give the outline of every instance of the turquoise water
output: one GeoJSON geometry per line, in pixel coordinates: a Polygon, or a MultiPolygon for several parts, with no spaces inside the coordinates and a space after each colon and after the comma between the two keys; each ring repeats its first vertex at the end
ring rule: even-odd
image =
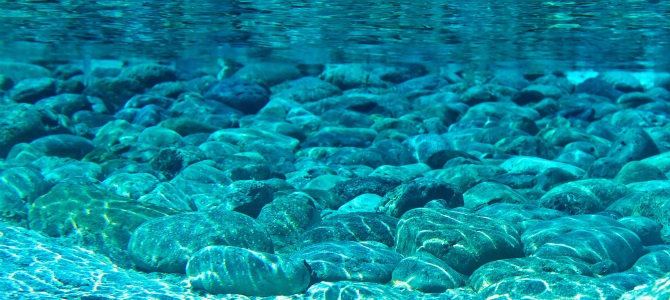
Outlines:
{"type": "Polygon", "coordinates": [[[667,55],[670,49],[670,4],[666,1],[509,1],[255,1],[20,1],[0,1],[2,57],[16,60],[130,58],[161,60],[182,59],[210,62],[219,58],[234,58],[239,61],[275,61],[309,63],[377,62],[473,63],[482,68],[499,64],[507,66],[536,65],[566,68],[599,68],[654,69],[667,67],[670,61],[667,55]]]}
{"type": "Polygon", "coordinates": [[[670,299],[670,0],[592,1],[486,1],[254,0],[240,1],[0,0],[0,299],[418,299],[670,299]]]}

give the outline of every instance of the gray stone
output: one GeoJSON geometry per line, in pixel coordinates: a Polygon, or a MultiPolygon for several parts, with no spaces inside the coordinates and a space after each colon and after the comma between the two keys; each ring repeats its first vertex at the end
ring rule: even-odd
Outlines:
{"type": "Polygon", "coordinates": [[[270,203],[264,206],[257,218],[257,222],[264,227],[272,239],[277,253],[292,251],[296,250],[299,236],[305,232],[310,225],[318,221],[318,213],[313,202],[314,200],[305,193],[296,192],[288,195],[276,198],[270,203]],[[282,248],[289,248],[285,250],[282,248]]]}
{"type": "Polygon", "coordinates": [[[383,204],[379,210],[393,217],[400,217],[406,212],[414,208],[422,207],[431,200],[442,199],[446,201],[451,208],[463,206],[463,195],[458,189],[446,183],[434,179],[424,178],[420,178],[401,185],[388,192],[383,198],[383,204]]]}
{"type": "Polygon", "coordinates": [[[48,156],[69,157],[75,159],[81,159],[95,148],[94,144],[88,139],[79,136],[67,134],[55,134],[36,139],[30,143],[34,147],[48,156]]]}
{"type": "Polygon", "coordinates": [[[300,239],[302,241],[301,246],[303,248],[307,246],[324,242],[345,241],[353,241],[357,242],[372,241],[381,243],[391,247],[394,245],[394,241],[398,219],[383,214],[362,212],[355,212],[353,213],[347,213],[337,214],[324,220],[312,227],[303,234],[300,239]]]}
{"type": "Polygon", "coordinates": [[[517,230],[506,222],[453,210],[419,208],[411,210],[404,214],[399,223],[396,238],[396,251],[405,256],[409,256],[419,251],[428,252],[443,261],[460,273],[468,275],[485,263],[496,260],[523,256],[522,247],[517,230]]]}
{"type": "Polygon", "coordinates": [[[19,82],[12,88],[10,95],[11,100],[18,103],[28,103],[33,104],[42,99],[56,95],[56,87],[57,81],[52,78],[45,77],[43,78],[38,78],[26,79],[19,82]]]}
{"type": "Polygon", "coordinates": [[[402,256],[381,243],[369,242],[357,243],[359,242],[340,241],[342,242],[328,242],[316,244],[303,248],[290,256],[292,260],[304,260],[307,265],[311,268],[313,279],[319,281],[337,282],[338,281],[358,281],[363,282],[386,283],[391,280],[393,270],[401,260],[402,256]]]}
{"type": "Polygon", "coordinates": [[[144,223],[133,232],[128,243],[128,251],[132,260],[140,269],[151,272],[185,273],[188,260],[199,250],[207,246],[221,245],[239,247],[261,252],[273,253],[273,244],[265,230],[251,218],[239,213],[219,210],[217,211],[195,212],[184,213],[152,220],[144,223]]]}
{"type": "Polygon", "coordinates": [[[310,271],[302,261],[283,258],[272,254],[259,252],[232,246],[207,246],[193,254],[186,267],[186,273],[193,288],[197,290],[204,290],[212,294],[241,294],[247,296],[273,296],[298,294],[306,291],[310,283],[310,271]]]}
{"type": "Polygon", "coordinates": [[[591,265],[577,258],[566,256],[557,256],[548,258],[532,257],[527,257],[510,259],[506,259],[490,262],[477,269],[469,278],[469,284],[477,293],[483,289],[500,282],[507,278],[522,276],[531,276],[543,273],[548,273],[578,275],[593,277],[593,273],[591,270],[591,265]]]}
{"type": "Polygon", "coordinates": [[[568,256],[580,259],[591,264],[596,264],[604,262],[613,262],[615,265],[613,270],[608,269],[604,274],[593,270],[598,275],[605,275],[616,272],[626,270],[632,266],[638,258],[643,255],[643,247],[639,237],[633,232],[624,227],[614,226],[602,226],[604,227],[577,229],[563,234],[548,241],[532,253],[533,257],[549,258],[557,256],[568,256]]]}
{"type": "Polygon", "coordinates": [[[602,179],[585,179],[566,183],[553,188],[544,195],[539,201],[540,206],[565,212],[572,215],[596,213],[602,211],[617,200],[623,197],[631,191],[625,186],[612,180],[602,179]]]}
{"type": "Polygon", "coordinates": [[[575,215],[542,221],[533,225],[524,231],[521,236],[521,240],[524,246],[524,252],[528,255],[532,254],[540,247],[553,239],[564,235],[575,230],[591,228],[619,226],[617,227],[624,227],[623,225],[612,218],[598,215],[575,215]]]}
{"type": "Polygon", "coordinates": [[[524,197],[513,189],[505,185],[494,182],[482,182],[463,193],[464,207],[476,210],[481,209],[482,207],[497,203],[505,203],[522,204],[527,201],[524,197]]]}
{"type": "Polygon", "coordinates": [[[463,276],[454,270],[450,266],[427,252],[418,252],[413,255],[405,258],[400,262],[393,272],[392,277],[392,282],[395,287],[426,293],[442,293],[448,290],[464,286],[465,282],[463,276]]]}
{"type": "Polygon", "coordinates": [[[519,299],[523,298],[538,299],[568,299],[581,298],[611,300],[617,300],[625,291],[614,287],[609,284],[600,282],[599,280],[592,277],[577,275],[549,273],[537,273],[506,278],[501,281],[489,286],[481,291],[478,295],[486,299],[492,299],[504,297],[509,297],[509,299],[519,299]],[[579,286],[578,290],[575,286],[579,286]]]}

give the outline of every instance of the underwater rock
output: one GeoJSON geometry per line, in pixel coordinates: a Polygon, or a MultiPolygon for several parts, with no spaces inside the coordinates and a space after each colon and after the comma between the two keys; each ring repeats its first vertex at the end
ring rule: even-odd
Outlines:
{"type": "Polygon", "coordinates": [[[552,168],[558,168],[566,171],[578,178],[585,175],[585,171],[577,167],[563,163],[553,161],[540,158],[524,156],[516,156],[505,161],[499,166],[509,173],[534,174],[541,173],[552,168]]]}
{"type": "Polygon", "coordinates": [[[670,193],[670,188],[666,187],[662,187],[657,189],[646,191],[634,204],[632,214],[634,216],[642,216],[647,217],[661,224],[662,225],[661,234],[662,239],[667,243],[670,242],[670,210],[668,210],[670,204],[667,200],[670,193]]]}
{"type": "Polygon", "coordinates": [[[37,170],[27,167],[13,167],[0,172],[0,181],[2,188],[0,188],[0,220],[19,222],[25,221],[28,213],[28,204],[33,203],[36,198],[49,191],[51,186],[37,170]]]}
{"type": "Polygon", "coordinates": [[[373,130],[365,128],[353,128],[331,127],[325,127],[311,135],[302,143],[301,147],[307,148],[312,147],[348,147],[365,148],[371,145],[377,135],[377,133],[373,130]]]}
{"type": "Polygon", "coordinates": [[[288,252],[281,248],[288,248],[287,250],[292,251],[296,250],[299,244],[298,239],[309,227],[312,224],[318,221],[318,213],[316,209],[312,198],[306,194],[298,192],[276,198],[263,207],[256,220],[260,225],[264,227],[272,239],[276,252],[288,252]]]}
{"type": "Polygon", "coordinates": [[[476,211],[476,214],[492,218],[493,219],[506,221],[518,229],[518,232],[524,232],[529,227],[536,223],[546,220],[554,219],[568,215],[565,213],[560,211],[534,206],[536,205],[526,204],[496,203],[484,207],[476,211]]]}
{"type": "Polygon", "coordinates": [[[564,91],[555,86],[551,85],[541,85],[535,84],[526,87],[521,90],[513,95],[511,99],[514,102],[518,105],[527,105],[531,103],[537,103],[541,101],[546,98],[559,99],[564,95],[564,91]]]}
{"type": "Polygon", "coordinates": [[[312,281],[324,281],[328,282],[347,281],[386,283],[391,280],[392,272],[402,258],[402,256],[386,246],[380,243],[372,242],[360,242],[341,241],[339,242],[327,242],[311,245],[301,249],[290,256],[291,260],[304,261],[310,267],[312,274],[312,281]]]}
{"type": "Polygon", "coordinates": [[[340,89],[334,85],[314,77],[303,77],[298,79],[285,82],[276,86],[272,87],[272,98],[279,98],[291,100],[300,103],[305,103],[315,101],[329,97],[341,93],[340,89]]]}
{"type": "Polygon", "coordinates": [[[338,182],[331,190],[339,195],[344,200],[351,200],[360,195],[369,193],[384,196],[389,191],[399,185],[402,181],[391,178],[376,176],[367,176],[365,177],[359,177],[350,179],[346,181],[338,182]]]}
{"type": "Polygon", "coordinates": [[[616,140],[613,142],[611,147],[605,157],[611,158],[624,163],[632,161],[638,161],[661,153],[660,152],[651,137],[641,128],[629,128],[616,140]]]}
{"type": "Polygon", "coordinates": [[[409,211],[403,215],[399,222],[396,237],[396,251],[404,256],[408,256],[420,251],[428,252],[446,263],[459,273],[468,275],[485,263],[501,259],[519,257],[523,256],[522,247],[517,230],[512,227],[509,223],[454,210],[418,208],[409,211]]]}
{"type": "Polygon", "coordinates": [[[646,217],[636,216],[628,216],[618,219],[617,221],[624,225],[628,229],[636,233],[640,239],[644,246],[648,246],[660,244],[664,243],[661,237],[661,224],[653,220],[646,217]]]}
{"type": "Polygon", "coordinates": [[[477,292],[494,284],[501,282],[507,278],[521,276],[533,276],[534,274],[547,273],[562,274],[579,275],[593,277],[593,273],[591,269],[591,265],[577,258],[566,256],[556,256],[547,258],[533,257],[528,257],[498,260],[485,264],[477,269],[469,278],[469,285],[477,292]]]}
{"type": "Polygon", "coordinates": [[[334,64],[330,65],[327,65],[326,68],[318,77],[323,80],[339,87],[340,89],[345,90],[363,87],[387,87],[391,85],[387,82],[386,82],[369,70],[366,65],[360,64],[334,64]]]}
{"type": "Polygon", "coordinates": [[[296,65],[285,63],[249,63],[251,64],[246,64],[232,75],[232,78],[251,81],[262,86],[268,87],[272,87],[283,82],[296,79],[301,77],[302,73],[296,65]]]}
{"type": "Polygon", "coordinates": [[[34,104],[39,100],[54,96],[56,95],[56,90],[57,80],[51,78],[45,77],[43,78],[39,78],[25,79],[15,84],[10,92],[10,99],[17,103],[27,103],[34,104]]]}
{"type": "Polygon", "coordinates": [[[104,185],[110,190],[117,194],[117,195],[133,199],[137,199],[153,190],[160,182],[156,177],[148,173],[119,173],[108,177],[101,183],[104,185]]]}
{"type": "Polygon", "coordinates": [[[480,209],[485,206],[491,205],[497,203],[509,203],[522,204],[528,201],[525,198],[513,189],[500,183],[492,182],[482,182],[471,188],[464,193],[463,194],[464,207],[475,210],[480,209]]]}
{"type": "Polygon", "coordinates": [[[326,242],[347,241],[361,242],[368,241],[378,242],[390,247],[394,246],[394,241],[398,219],[383,214],[364,212],[354,212],[337,214],[324,220],[310,228],[301,236],[301,249],[310,245],[326,242]]]}
{"type": "MultiPolygon", "coordinates": [[[[502,153],[521,156],[531,156],[550,160],[554,158],[556,155],[554,147],[544,140],[537,137],[527,136],[518,136],[514,137],[503,137],[497,140],[499,142],[494,142],[497,153],[502,153]]],[[[500,129],[508,131],[507,136],[509,136],[509,129],[504,128],[500,129]]]]}
{"type": "Polygon", "coordinates": [[[536,273],[534,274],[524,275],[506,278],[498,282],[483,289],[478,295],[484,298],[494,298],[507,297],[514,299],[529,297],[535,299],[569,299],[581,297],[585,297],[597,299],[614,300],[618,299],[625,291],[614,287],[608,283],[604,283],[592,277],[568,274],[546,273],[536,273]],[[578,285],[580,288],[573,288],[578,285]]]}
{"type": "Polygon", "coordinates": [[[140,269],[151,272],[185,273],[188,260],[198,251],[204,247],[217,245],[226,246],[233,246],[261,252],[274,253],[272,241],[264,229],[250,217],[239,213],[220,210],[215,211],[195,212],[184,213],[155,219],[144,223],[135,229],[128,243],[128,251],[132,260],[140,269]]]}
{"type": "Polygon", "coordinates": [[[413,291],[419,291],[425,293],[442,293],[448,290],[464,286],[465,282],[463,276],[454,270],[448,265],[434,256],[426,252],[418,252],[400,261],[398,265],[394,270],[392,274],[392,282],[395,287],[404,288],[413,291]]]}
{"type": "Polygon", "coordinates": [[[610,84],[617,90],[627,93],[634,92],[640,92],[644,89],[642,85],[639,81],[631,72],[621,71],[605,71],[607,72],[600,73],[597,78],[601,79],[610,84]]]}
{"type": "Polygon", "coordinates": [[[606,226],[601,227],[578,229],[574,230],[551,239],[535,250],[532,254],[533,257],[550,258],[556,256],[568,256],[580,259],[590,264],[607,263],[613,262],[615,265],[608,269],[603,273],[594,270],[595,275],[605,275],[629,269],[634,264],[637,259],[643,255],[643,246],[638,236],[633,232],[624,227],[606,226]]]}
{"type": "Polygon", "coordinates": [[[226,105],[239,110],[246,114],[255,114],[269,102],[269,91],[265,88],[251,81],[241,79],[227,78],[229,79],[224,79],[213,85],[209,89],[203,96],[207,99],[218,101],[226,105]]]}
{"type": "Polygon", "coordinates": [[[267,296],[290,295],[301,293],[309,288],[310,278],[310,271],[303,261],[288,259],[272,254],[259,252],[232,246],[207,246],[198,251],[190,258],[186,267],[186,273],[193,288],[197,290],[203,290],[213,294],[240,294],[248,296],[267,296]]]}
{"type": "Polygon", "coordinates": [[[59,183],[48,192],[35,200],[30,207],[28,217],[29,229],[41,231],[52,237],[65,237],[71,235],[81,236],[85,244],[96,246],[97,250],[106,252],[106,253],[125,250],[132,232],[145,221],[164,216],[171,212],[164,210],[159,210],[155,208],[144,206],[128,198],[121,197],[92,185],[86,185],[59,183]]]}
{"type": "Polygon", "coordinates": [[[70,299],[93,297],[118,298],[126,297],[130,292],[134,297],[147,298],[155,297],[159,293],[161,297],[176,298],[185,294],[188,290],[177,285],[169,284],[169,280],[152,278],[137,272],[125,270],[102,255],[89,250],[78,247],[70,247],[63,245],[62,241],[57,241],[33,231],[20,227],[11,226],[0,222],[0,231],[2,235],[3,255],[2,272],[13,276],[0,276],[0,284],[3,288],[3,297],[17,299],[51,299],[55,297],[70,299]],[[26,288],[30,288],[30,295],[27,295],[26,288]]]}
{"type": "Polygon", "coordinates": [[[46,135],[51,132],[51,128],[59,126],[58,121],[31,105],[25,104],[11,104],[7,105],[0,105],[0,140],[0,157],[5,157],[13,145],[24,142],[29,142],[35,139],[46,135]]]}
{"type": "Polygon", "coordinates": [[[568,182],[555,187],[542,196],[538,203],[542,207],[563,211],[571,215],[590,214],[596,213],[602,211],[617,200],[623,197],[631,191],[625,186],[612,180],[604,179],[584,179],[582,180],[568,182]]]}
{"type": "Polygon", "coordinates": [[[431,200],[444,199],[450,208],[460,207],[464,205],[463,198],[463,194],[455,187],[442,181],[428,178],[419,178],[396,187],[385,194],[383,198],[383,204],[379,210],[393,217],[400,217],[406,212],[412,209],[422,207],[431,200]]]}
{"type": "Polygon", "coordinates": [[[648,163],[643,162],[639,161],[631,161],[623,166],[619,172],[614,179],[614,180],[623,184],[627,184],[637,182],[645,182],[657,180],[668,180],[667,175],[657,167],[648,163]]]}
{"type": "Polygon", "coordinates": [[[71,117],[78,111],[85,111],[91,109],[91,104],[83,95],[77,94],[66,93],[46,98],[40,100],[35,103],[35,107],[40,109],[43,108],[50,109],[57,113],[65,115],[71,117]]]}
{"type": "Polygon", "coordinates": [[[521,235],[521,239],[524,248],[524,252],[528,255],[532,254],[540,247],[546,243],[558,237],[562,236],[575,230],[604,227],[624,227],[622,224],[612,218],[598,215],[577,215],[573,216],[568,216],[539,222],[526,229],[521,235]]]}
{"type": "Polygon", "coordinates": [[[638,92],[634,92],[625,94],[618,98],[616,102],[621,106],[625,108],[636,108],[647,103],[651,103],[655,101],[652,97],[644,93],[638,92]]]}
{"type": "Polygon", "coordinates": [[[652,283],[646,285],[640,286],[622,295],[619,299],[622,300],[653,299],[661,299],[666,298],[670,296],[670,291],[667,287],[670,282],[670,274],[667,274],[663,277],[658,279],[652,283]]]}
{"type": "Polygon", "coordinates": [[[54,134],[33,140],[30,144],[38,150],[49,156],[69,157],[75,159],[81,159],[95,148],[94,144],[89,140],[83,137],[67,134],[54,134]]]}
{"type": "Polygon", "coordinates": [[[156,84],[168,81],[173,81],[177,79],[175,71],[171,68],[167,66],[149,63],[145,63],[123,68],[118,76],[120,78],[128,78],[141,84],[145,90],[150,88],[156,84]]]}
{"type": "Polygon", "coordinates": [[[613,84],[601,78],[589,78],[584,81],[576,86],[574,90],[574,94],[581,93],[605,97],[611,100],[615,100],[623,94],[623,92],[615,89],[613,84]]]}
{"type": "Polygon", "coordinates": [[[652,275],[658,278],[662,277],[670,271],[670,249],[667,245],[663,245],[657,249],[651,248],[651,252],[644,255],[637,260],[633,266],[629,271],[639,272],[652,275]]]}

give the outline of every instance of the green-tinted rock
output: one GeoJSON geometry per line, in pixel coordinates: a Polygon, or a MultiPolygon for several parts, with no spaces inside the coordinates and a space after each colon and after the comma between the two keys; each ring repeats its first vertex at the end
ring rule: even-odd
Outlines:
{"type": "Polygon", "coordinates": [[[586,228],[593,228],[611,226],[625,227],[622,224],[609,217],[597,215],[575,215],[543,221],[537,223],[525,230],[521,236],[521,240],[524,246],[524,252],[528,255],[532,254],[541,246],[557,237],[564,235],[575,230],[586,228]]]}
{"type": "Polygon", "coordinates": [[[518,276],[506,278],[501,281],[489,286],[477,294],[485,299],[593,299],[614,300],[618,299],[625,291],[616,288],[609,284],[603,283],[592,277],[576,275],[549,273],[537,273],[535,274],[518,276]]]}
{"type": "Polygon", "coordinates": [[[208,246],[195,253],[190,259],[186,267],[186,272],[194,289],[203,290],[213,294],[240,294],[248,296],[266,296],[289,295],[303,293],[310,285],[310,271],[302,261],[283,258],[277,255],[259,252],[232,246],[208,246]]]}
{"type": "Polygon", "coordinates": [[[661,236],[666,243],[670,241],[670,202],[667,200],[670,199],[670,188],[661,188],[658,189],[646,191],[640,199],[634,204],[633,211],[633,216],[642,216],[647,217],[658,222],[662,225],[661,236]]]}
{"type": "Polygon", "coordinates": [[[668,180],[668,177],[657,167],[653,165],[646,163],[638,161],[631,161],[623,166],[619,172],[614,179],[614,180],[623,184],[627,184],[635,182],[639,182],[655,180],[668,180]]]}
{"type": "Polygon", "coordinates": [[[418,252],[413,255],[405,258],[401,261],[393,272],[392,277],[392,282],[395,287],[418,291],[425,293],[442,293],[447,290],[457,288],[465,285],[463,277],[444,262],[432,255],[426,252],[418,252]]]}
{"type": "Polygon", "coordinates": [[[52,237],[63,237],[73,234],[84,237],[84,241],[107,249],[111,251],[125,249],[132,233],[140,224],[152,219],[165,216],[171,212],[143,205],[131,199],[119,196],[91,185],[58,184],[46,194],[36,199],[30,208],[28,219],[30,229],[42,231],[52,237]]]}
{"type": "Polygon", "coordinates": [[[625,186],[612,180],[604,179],[585,179],[566,183],[553,188],[542,197],[539,201],[539,206],[562,211],[572,215],[596,213],[602,211],[617,200],[623,197],[631,191],[625,186]]]}
{"type": "Polygon", "coordinates": [[[474,210],[482,208],[482,207],[497,203],[511,203],[522,204],[527,200],[513,189],[505,185],[494,182],[483,182],[466,191],[463,195],[464,206],[474,210]]]}
{"type": "Polygon", "coordinates": [[[292,193],[292,194],[277,198],[270,203],[264,206],[259,215],[257,221],[260,225],[264,227],[269,234],[277,251],[283,248],[288,251],[292,251],[296,250],[298,243],[298,237],[313,223],[319,218],[312,198],[303,193],[292,193]]]}
{"type": "Polygon", "coordinates": [[[579,275],[593,277],[591,266],[578,258],[557,256],[555,257],[547,258],[529,257],[499,260],[488,263],[477,269],[469,278],[469,283],[472,288],[478,292],[487,287],[502,281],[506,278],[526,275],[531,276],[540,273],[549,273],[579,275]]]}
{"type": "Polygon", "coordinates": [[[195,252],[207,246],[222,245],[239,247],[262,252],[273,253],[273,243],[263,228],[256,223],[252,218],[239,213],[221,210],[213,211],[184,213],[152,220],[143,224],[133,232],[128,245],[128,250],[132,259],[140,269],[152,272],[184,273],[187,262],[195,252]]]}
{"type": "Polygon", "coordinates": [[[622,300],[628,300],[651,299],[666,299],[670,298],[670,289],[668,289],[668,285],[670,285],[670,273],[666,273],[665,276],[659,279],[652,283],[643,286],[637,287],[635,289],[624,294],[618,299],[622,300]]]}
{"type": "Polygon", "coordinates": [[[214,132],[220,128],[212,125],[188,118],[182,117],[178,118],[171,118],[161,122],[158,126],[164,127],[172,130],[182,136],[186,136],[191,134],[200,133],[210,133],[214,132]]]}
{"type": "Polygon", "coordinates": [[[311,228],[302,235],[300,239],[303,247],[324,242],[343,241],[353,241],[357,242],[372,241],[382,243],[390,247],[394,246],[394,240],[398,219],[383,214],[363,212],[355,213],[343,213],[332,216],[311,228]]]}
{"type": "Polygon", "coordinates": [[[293,254],[290,258],[298,261],[303,260],[311,268],[313,279],[320,281],[327,281],[331,282],[342,281],[353,281],[383,283],[387,283],[391,278],[393,270],[402,258],[402,256],[391,249],[382,244],[373,242],[367,242],[361,243],[345,241],[346,242],[328,242],[312,245],[304,248],[293,254]]]}
{"type": "Polygon", "coordinates": [[[393,217],[400,217],[406,212],[412,209],[422,207],[429,202],[433,200],[441,199],[445,200],[449,207],[452,208],[463,206],[463,194],[455,187],[442,181],[426,178],[420,178],[401,185],[388,192],[383,198],[383,205],[379,210],[393,217]]]}
{"type": "Polygon", "coordinates": [[[445,262],[451,267],[462,274],[470,274],[480,266],[488,262],[501,259],[519,257],[523,256],[522,247],[517,230],[509,223],[471,214],[452,210],[419,208],[411,210],[404,214],[399,223],[396,238],[396,251],[405,256],[409,256],[419,251],[424,251],[430,253],[445,262]]]}

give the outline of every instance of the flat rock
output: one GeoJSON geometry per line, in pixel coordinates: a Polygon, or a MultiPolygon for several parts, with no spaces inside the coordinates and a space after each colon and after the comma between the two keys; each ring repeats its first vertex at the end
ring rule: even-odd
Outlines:
{"type": "Polygon", "coordinates": [[[553,239],[564,235],[575,230],[591,228],[616,226],[617,227],[624,227],[624,225],[609,217],[597,215],[577,215],[573,216],[568,216],[539,222],[533,225],[523,232],[521,236],[521,240],[524,246],[524,252],[529,255],[533,253],[540,247],[553,239]]]}
{"type": "Polygon", "coordinates": [[[356,242],[373,241],[381,243],[391,247],[394,245],[394,241],[398,219],[383,214],[364,212],[355,212],[351,213],[344,213],[335,215],[324,220],[307,230],[301,237],[301,247],[303,247],[324,242],[345,241],[352,241],[356,242]]]}
{"type": "Polygon", "coordinates": [[[291,255],[291,259],[298,260],[304,260],[307,265],[311,268],[313,280],[318,281],[336,282],[339,281],[356,281],[365,282],[386,283],[391,280],[392,272],[403,257],[383,244],[372,242],[362,242],[362,243],[346,241],[339,242],[326,242],[312,245],[304,248],[291,255]]]}
{"type": "Polygon", "coordinates": [[[231,246],[207,246],[194,253],[187,263],[186,271],[192,287],[197,290],[203,290],[213,294],[241,294],[247,296],[267,296],[290,295],[304,292],[310,285],[310,271],[302,261],[283,258],[273,254],[258,252],[247,249],[231,246]]]}
{"type": "Polygon", "coordinates": [[[518,157],[510,158],[499,166],[510,173],[524,173],[539,174],[551,168],[560,168],[570,173],[576,177],[580,177],[586,174],[585,171],[577,167],[563,163],[532,157],[524,157],[520,156],[518,157]]]}
{"type": "Polygon", "coordinates": [[[398,224],[398,229],[396,237],[396,251],[405,256],[409,256],[419,251],[425,251],[445,262],[456,271],[463,274],[469,274],[485,263],[496,260],[523,256],[522,247],[517,230],[508,223],[473,214],[443,209],[416,208],[405,213],[398,224]]]}
{"type": "Polygon", "coordinates": [[[599,280],[592,277],[566,274],[546,273],[537,273],[537,274],[517,276],[506,278],[499,282],[489,286],[481,291],[478,295],[487,299],[492,299],[504,297],[508,297],[511,299],[520,299],[526,297],[534,299],[566,299],[583,298],[613,300],[618,299],[625,291],[616,288],[609,284],[600,282],[599,280]],[[579,285],[579,289],[574,287],[579,285]]]}
{"type": "Polygon", "coordinates": [[[184,213],[166,217],[154,219],[150,222],[145,222],[133,232],[128,245],[128,251],[132,259],[140,269],[152,272],[185,273],[188,260],[199,250],[207,246],[233,246],[261,252],[273,253],[273,243],[263,228],[251,218],[238,212],[220,211],[213,211],[184,213]]]}
{"type": "Polygon", "coordinates": [[[635,262],[644,253],[642,243],[637,235],[624,227],[606,226],[602,227],[578,229],[554,238],[548,241],[537,249],[532,255],[536,257],[547,258],[558,256],[568,256],[580,259],[591,264],[599,264],[604,265],[599,269],[593,271],[598,275],[605,275],[629,269],[635,262]]]}

